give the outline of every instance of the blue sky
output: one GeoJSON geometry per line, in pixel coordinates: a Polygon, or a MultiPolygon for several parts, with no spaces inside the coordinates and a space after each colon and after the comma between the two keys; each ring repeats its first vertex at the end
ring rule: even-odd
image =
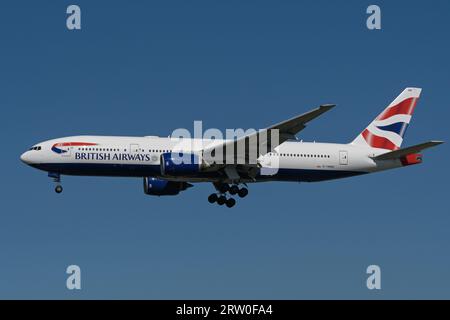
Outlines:
{"type": "Polygon", "coordinates": [[[177,127],[192,128],[194,120],[202,120],[206,128],[258,128],[300,114],[322,103],[335,103],[339,106],[308,126],[299,136],[306,141],[349,142],[406,86],[420,86],[424,90],[403,144],[410,145],[433,139],[448,140],[450,74],[448,24],[449,1],[376,1],[382,11],[382,31],[369,31],[366,27],[368,1],[2,1],[0,5],[0,79],[1,133],[3,138],[0,231],[0,298],[101,298],[176,299],[252,298],[256,299],[351,298],[450,298],[450,235],[448,143],[426,152],[422,165],[377,174],[315,184],[277,183],[251,185],[249,196],[232,210],[207,203],[206,197],[214,190],[210,184],[197,185],[176,197],[161,198],[144,196],[141,179],[63,177],[64,193],[57,196],[46,174],[22,165],[18,156],[33,143],[56,137],[83,134],[118,135],[168,135],[177,127]],[[65,8],[74,2],[82,8],[82,31],[67,31],[65,8]],[[82,267],[82,291],[67,291],[65,268],[72,263],[82,267]],[[365,287],[367,265],[378,264],[382,272],[382,291],[370,291],[365,287]]]}

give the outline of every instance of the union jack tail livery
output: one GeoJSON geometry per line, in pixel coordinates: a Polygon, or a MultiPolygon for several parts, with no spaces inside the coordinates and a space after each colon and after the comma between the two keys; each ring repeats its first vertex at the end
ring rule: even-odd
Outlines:
{"type": "Polygon", "coordinates": [[[360,145],[389,150],[398,150],[401,146],[404,135],[412,117],[416,104],[421,92],[422,88],[406,88],[379,116],[375,118],[363,132],[359,134],[357,138],[351,143],[355,145],[360,145]]]}

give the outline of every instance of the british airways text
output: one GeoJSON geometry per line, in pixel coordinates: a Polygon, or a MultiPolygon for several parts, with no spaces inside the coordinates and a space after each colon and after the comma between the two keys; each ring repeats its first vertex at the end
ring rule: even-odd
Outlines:
{"type": "Polygon", "coordinates": [[[79,152],[75,152],[75,160],[96,160],[103,161],[101,160],[108,161],[136,161],[147,162],[151,161],[150,155],[146,154],[138,154],[116,153],[112,154],[108,153],[93,153],[79,152]]]}

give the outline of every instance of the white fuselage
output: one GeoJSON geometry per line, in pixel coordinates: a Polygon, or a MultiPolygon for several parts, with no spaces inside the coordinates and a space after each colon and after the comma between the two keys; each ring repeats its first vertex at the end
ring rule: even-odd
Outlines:
{"type": "MultiPolygon", "coordinates": [[[[56,174],[104,176],[155,177],[176,181],[188,181],[192,182],[209,181],[227,181],[227,177],[213,172],[204,171],[196,175],[182,176],[162,176],[160,166],[161,154],[179,150],[188,149],[192,152],[200,151],[207,144],[221,144],[224,140],[203,140],[185,139],[186,146],[180,145],[179,141],[170,138],[156,137],[78,136],[73,136],[51,140],[39,143],[21,156],[22,161],[36,168],[56,174]]],[[[258,166],[262,171],[255,176],[251,177],[241,176],[241,182],[271,181],[317,181],[333,179],[351,176],[383,170],[402,166],[401,161],[397,160],[383,161],[374,161],[371,157],[387,152],[382,149],[358,146],[352,144],[312,143],[296,141],[288,141],[275,148],[275,152],[269,153],[258,158],[258,166]]]]}

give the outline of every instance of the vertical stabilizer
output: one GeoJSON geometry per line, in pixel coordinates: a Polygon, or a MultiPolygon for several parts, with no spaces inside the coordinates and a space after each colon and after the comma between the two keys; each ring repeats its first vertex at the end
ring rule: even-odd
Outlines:
{"type": "Polygon", "coordinates": [[[400,148],[407,128],[410,122],[418,99],[421,93],[422,88],[406,88],[392,103],[361,132],[351,144],[391,150],[396,150],[400,148]]]}

